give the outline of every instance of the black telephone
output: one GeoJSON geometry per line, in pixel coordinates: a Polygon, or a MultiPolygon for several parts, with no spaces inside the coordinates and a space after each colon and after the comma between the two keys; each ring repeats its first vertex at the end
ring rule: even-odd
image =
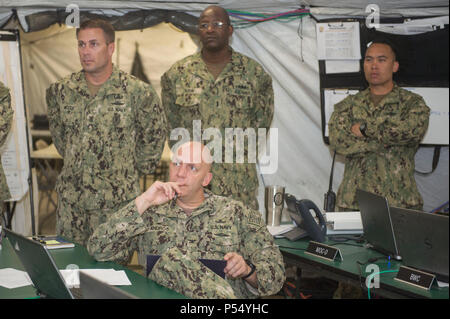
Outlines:
{"type": "Polygon", "coordinates": [[[292,194],[285,194],[285,201],[287,205],[290,216],[297,226],[297,227],[282,235],[292,241],[294,241],[309,236],[315,241],[320,242],[324,242],[327,230],[326,221],[319,209],[310,199],[297,200],[292,194]],[[316,215],[319,220],[319,225],[310,212],[311,208],[316,214],[316,215]]]}

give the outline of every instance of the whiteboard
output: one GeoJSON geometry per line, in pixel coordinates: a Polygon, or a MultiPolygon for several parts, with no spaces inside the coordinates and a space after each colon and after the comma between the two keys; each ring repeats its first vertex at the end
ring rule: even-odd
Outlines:
{"type": "Polygon", "coordinates": [[[27,147],[27,139],[26,120],[24,104],[19,42],[15,33],[7,31],[0,31],[0,80],[10,89],[11,99],[11,105],[14,111],[13,123],[9,134],[6,141],[0,150],[2,164],[11,195],[11,201],[20,201],[27,193],[29,188],[28,179],[30,175],[29,155],[27,147]]]}
{"type": "Polygon", "coordinates": [[[409,88],[405,87],[405,89],[409,90],[422,96],[430,110],[430,119],[428,129],[421,143],[424,144],[436,144],[449,145],[449,88],[409,88]]]}
{"type": "MultiPolygon", "coordinates": [[[[421,143],[422,144],[437,145],[449,145],[449,88],[427,88],[423,87],[407,88],[403,88],[409,90],[422,96],[430,110],[430,116],[428,129],[421,143]]],[[[325,126],[324,131],[325,137],[328,137],[328,122],[334,109],[334,105],[342,100],[350,94],[356,94],[358,90],[324,89],[324,106],[325,126]]]]}

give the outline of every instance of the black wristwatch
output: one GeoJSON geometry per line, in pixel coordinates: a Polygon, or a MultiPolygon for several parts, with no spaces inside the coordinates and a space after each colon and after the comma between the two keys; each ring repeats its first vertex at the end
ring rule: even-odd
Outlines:
{"type": "Polygon", "coordinates": [[[366,133],[367,125],[366,123],[362,123],[361,125],[360,123],[359,129],[361,133],[364,137],[367,137],[366,133]]]}
{"type": "Polygon", "coordinates": [[[249,266],[251,269],[251,271],[245,276],[241,278],[244,279],[245,279],[249,277],[254,273],[256,269],[255,265],[250,262],[251,261],[246,261],[246,262],[249,266]]]}

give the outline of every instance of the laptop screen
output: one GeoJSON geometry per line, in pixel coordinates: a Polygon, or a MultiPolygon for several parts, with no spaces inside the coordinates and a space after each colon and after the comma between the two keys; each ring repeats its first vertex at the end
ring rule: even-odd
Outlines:
{"type": "Polygon", "coordinates": [[[73,295],[66,286],[62,277],[54,261],[46,248],[38,242],[27,238],[10,230],[4,229],[6,236],[29,276],[38,292],[38,294],[50,298],[69,299],[73,299],[73,295]]]}
{"type": "Polygon", "coordinates": [[[137,299],[137,297],[125,291],[118,288],[105,283],[87,274],[82,271],[81,270],[79,274],[80,278],[80,287],[82,291],[83,299],[137,299]]]}
{"type": "Polygon", "coordinates": [[[405,265],[435,274],[439,280],[448,281],[449,273],[449,217],[403,208],[391,207],[391,213],[397,244],[405,265]]]}
{"type": "Polygon", "coordinates": [[[388,203],[386,198],[369,192],[358,189],[356,195],[360,210],[363,227],[364,236],[368,243],[373,246],[373,248],[385,254],[390,255],[397,259],[401,259],[396,243],[393,231],[393,228],[388,203]]]}

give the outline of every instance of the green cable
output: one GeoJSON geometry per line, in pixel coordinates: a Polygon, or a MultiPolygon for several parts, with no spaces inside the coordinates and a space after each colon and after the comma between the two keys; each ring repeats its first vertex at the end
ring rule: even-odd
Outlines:
{"type": "MultiPolygon", "coordinates": [[[[369,279],[370,277],[369,283],[373,277],[378,274],[388,273],[392,273],[400,271],[398,270],[385,270],[387,271],[383,271],[375,273],[374,273],[368,276],[367,279],[369,279]]],[[[368,288],[368,298],[370,301],[371,297],[370,292],[370,287],[366,287],[368,288]]]]}
{"type": "Polygon", "coordinates": [[[236,14],[242,14],[258,17],[266,18],[270,15],[267,16],[263,14],[253,13],[244,11],[232,10],[227,10],[228,12],[236,14]]]}
{"type": "Polygon", "coordinates": [[[236,22],[232,23],[233,27],[237,29],[242,29],[246,28],[251,27],[259,23],[276,20],[281,23],[288,23],[297,19],[300,19],[310,14],[306,13],[303,13],[298,15],[292,16],[283,16],[269,20],[256,22],[248,21],[236,22]]]}

